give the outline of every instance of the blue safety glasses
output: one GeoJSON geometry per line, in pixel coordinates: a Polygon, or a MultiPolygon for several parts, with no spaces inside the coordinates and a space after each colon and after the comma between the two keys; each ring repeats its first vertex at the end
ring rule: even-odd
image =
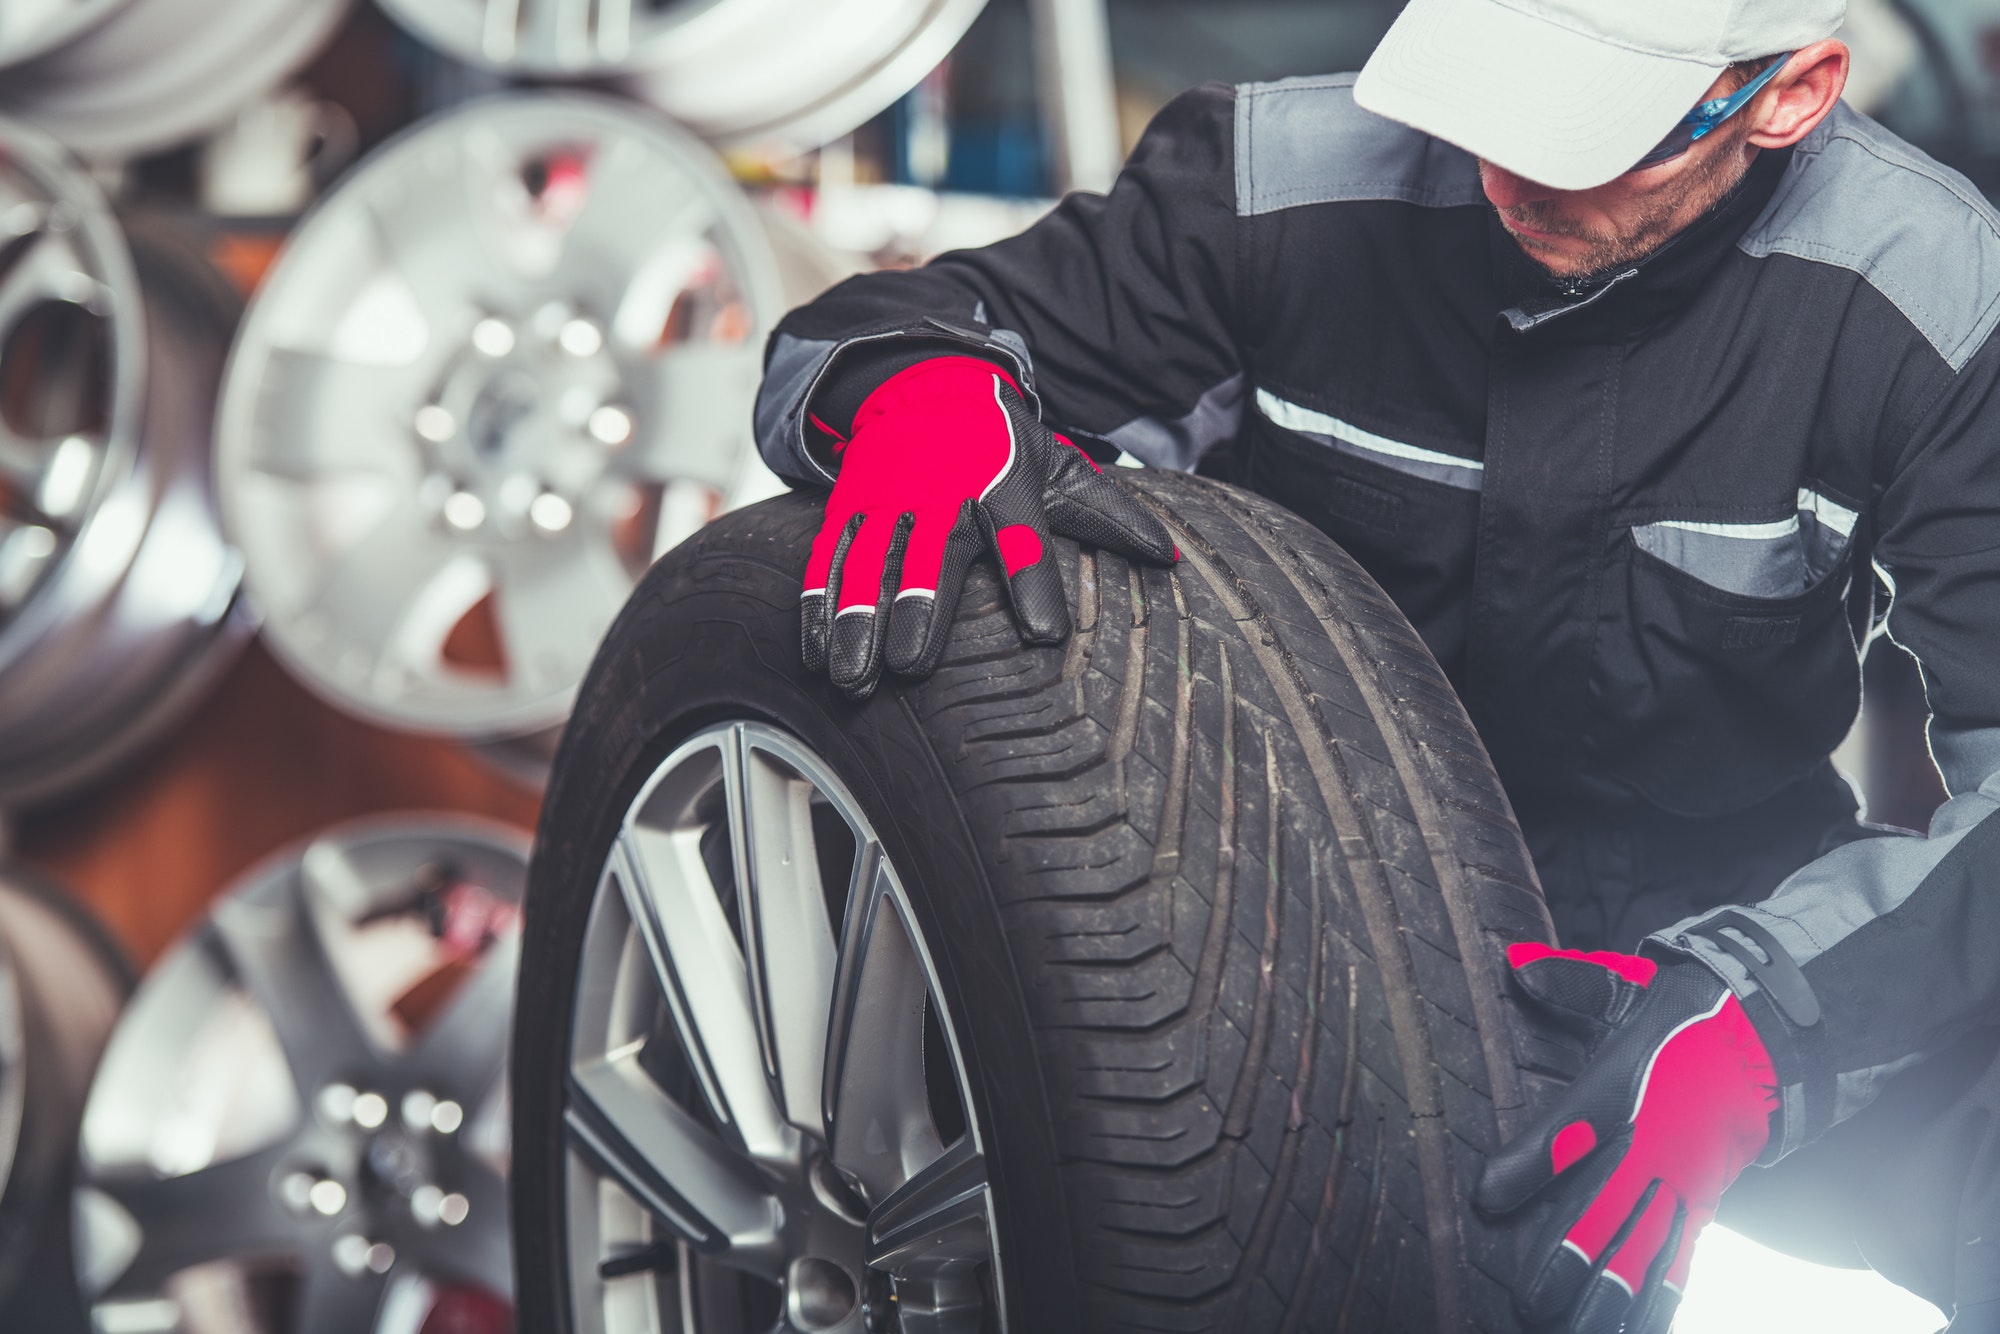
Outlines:
{"type": "Polygon", "coordinates": [[[1793,53],[1786,53],[1776,58],[1754,78],[1733,94],[1701,103],[1683,118],[1655,149],[1637,162],[1631,170],[1636,170],[1665,162],[1684,154],[1697,142],[1742,109],[1785,65],[1793,53]]]}

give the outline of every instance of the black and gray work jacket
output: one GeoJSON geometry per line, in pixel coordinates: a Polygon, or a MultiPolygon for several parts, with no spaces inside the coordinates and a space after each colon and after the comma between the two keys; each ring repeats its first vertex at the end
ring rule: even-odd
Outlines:
{"type": "Polygon", "coordinates": [[[786,319],[771,343],[757,421],[763,456],[781,476],[825,484],[825,456],[808,408],[887,349],[955,345],[1015,365],[1049,421],[1103,437],[1151,466],[1184,468],[1227,454],[1231,476],[1301,512],[1355,555],[1408,615],[1458,688],[1517,808],[1606,809],[1630,802],[1693,817],[1744,811],[1824,764],[1858,712],[1858,652],[1876,618],[1876,568],[1893,595],[1888,631],[1923,664],[1935,756],[1952,795],[1927,837],[1868,838],[1812,861],[1746,915],[1759,930],[1706,932],[1695,918],[1653,939],[1702,958],[1738,989],[1773,1049],[1786,1089],[1777,1153],[1865,1106],[1887,1076],[2000,1013],[2000,777],[2000,220],[1968,182],[1842,106],[1793,151],[1762,154],[1731,199],[1648,261],[1576,296],[1556,291],[1497,225],[1470,155],[1358,108],[1342,75],[1188,93],[1162,111],[1109,196],[1075,195],[1021,236],[909,271],[854,278],[786,319]],[[1760,966],[1773,940],[1804,973],[1760,966]]]}

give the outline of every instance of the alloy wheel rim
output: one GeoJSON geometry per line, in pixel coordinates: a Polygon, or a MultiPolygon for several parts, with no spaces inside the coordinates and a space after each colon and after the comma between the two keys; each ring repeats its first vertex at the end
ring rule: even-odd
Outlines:
{"type": "Polygon", "coordinates": [[[79,1283],[100,1327],[210,1334],[361,1334],[416,1330],[444,1304],[459,1330],[511,1329],[512,1255],[504,1173],[508,1145],[504,1087],[527,840],[481,821],[374,820],[334,830],[252,875],[152,971],[112,1036],[84,1113],[77,1206],[79,1283]],[[290,1300],[272,1300],[273,1282],[289,1284],[290,1300]]]}
{"type": "Polygon", "coordinates": [[[1000,1258],[981,1129],[954,1023],[907,895],[866,813],[831,768],[795,736],[765,723],[733,722],[709,728],[675,749],[631,803],[599,878],[579,961],[564,1096],[567,1273],[577,1334],[729,1334],[730,1324],[791,1334],[969,1334],[1006,1328],[1000,1258]]]}
{"type": "Polygon", "coordinates": [[[987,0],[383,0],[385,8],[410,30],[460,59],[511,75],[612,78],[712,141],[740,142],[768,137],[808,148],[848,133],[908,91],[943,60],[981,11],[987,0]]]}
{"type": "Polygon", "coordinates": [[[0,84],[0,105],[57,136],[73,151],[91,160],[116,161],[178,145],[214,128],[308,62],[331,38],[355,0],[119,0],[106,5],[72,5],[77,21],[60,29],[61,39],[11,67],[0,84]]]}
{"type": "Polygon", "coordinates": [[[129,0],[39,0],[39,3],[15,4],[0,12],[0,68],[18,64],[64,44],[104,19],[129,0]]]}
{"type": "Polygon", "coordinates": [[[242,547],[273,648],[295,675],[338,706],[383,725],[472,739],[519,736],[561,724],[595,646],[645,567],[759,479],[749,420],[763,334],[783,308],[775,261],[754,214],[707,149],[658,119],[591,96],[543,94],[493,98],[418,127],[367,162],[295,232],[244,322],[227,376],[217,448],[225,522],[242,547]]]}
{"type": "Polygon", "coordinates": [[[54,142],[21,125],[0,122],[7,160],[0,170],[0,340],[0,376],[36,393],[0,417],[0,632],[41,611],[32,601],[80,544],[88,543],[101,501],[130,469],[136,446],[146,365],[143,304],[130,254],[102,195],[54,142]],[[65,351],[68,374],[50,375],[45,359],[65,351]]]}
{"type": "Polygon", "coordinates": [[[249,636],[253,618],[240,598],[241,558],[222,536],[210,463],[216,386],[238,311],[236,295],[174,224],[136,215],[122,232],[92,180],[50,139],[11,120],[0,123],[0,417],[0,807],[42,801],[89,782],[164,732],[190,709],[249,636]]]}

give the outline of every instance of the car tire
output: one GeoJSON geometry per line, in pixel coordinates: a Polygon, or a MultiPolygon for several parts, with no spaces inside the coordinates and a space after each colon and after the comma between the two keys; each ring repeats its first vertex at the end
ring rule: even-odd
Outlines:
{"type": "MultiPolygon", "coordinates": [[[[1119,473],[1168,525],[1184,558],[1170,571],[1055,542],[1077,629],[1064,646],[1023,648],[997,576],[981,562],[970,575],[949,647],[934,676],[849,703],[800,666],[797,581],[821,514],[816,497],[786,496],[716,521],[652,569],[602,645],[555,763],[531,872],[514,1063],[516,1229],[522,1328],[628,1334],[587,1291],[597,1279],[569,1253],[576,1146],[565,1130],[582,941],[622,819],[665,756],[718,724],[775,728],[816,754],[854,796],[898,872],[984,1143],[992,1235],[988,1304],[974,1322],[934,1324],[904,1299],[900,1329],[1509,1331],[1512,1240],[1467,1204],[1484,1158],[1538,1100],[1544,1060],[1513,1016],[1502,952],[1510,942],[1554,939],[1528,855],[1489,761],[1442,672],[1392,603],[1331,540],[1271,502],[1191,475],[1119,473]]],[[[684,1303],[656,1321],[670,1334],[718,1334],[684,1303]]],[[[851,1327],[898,1329],[877,1303],[851,1327]]]]}

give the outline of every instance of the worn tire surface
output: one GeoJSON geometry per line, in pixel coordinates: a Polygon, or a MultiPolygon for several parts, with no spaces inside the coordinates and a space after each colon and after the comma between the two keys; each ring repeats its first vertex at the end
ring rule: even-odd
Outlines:
{"type": "Polygon", "coordinates": [[[1375,584],[1321,533],[1264,499],[1189,475],[1121,473],[1168,523],[1185,559],[1171,572],[1056,543],[1078,629],[1063,647],[1023,649],[993,572],[976,566],[936,676],[853,706],[801,671],[797,641],[797,579],[820,514],[816,497],[785,497],[717,521],[653,569],[601,649],[558,759],[531,879],[516,1075],[516,1197],[523,1327],[567,1330],[561,1238],[559,1079],[577,935],[610,828],[651,766],[681,738],[721,715],[770,717],[810,740],[856,790],[903,870],[966,1035],[989,1151],[1014,1330],[1508,1331],[1511,1236],[1480,1221],[1466,1201],[1487,1152],[1522,1120],[1536,1088],[1503,981],[1505,943],[1553,938],[1521,837],[1471,724],[1425,648],[1375,584]]]}

